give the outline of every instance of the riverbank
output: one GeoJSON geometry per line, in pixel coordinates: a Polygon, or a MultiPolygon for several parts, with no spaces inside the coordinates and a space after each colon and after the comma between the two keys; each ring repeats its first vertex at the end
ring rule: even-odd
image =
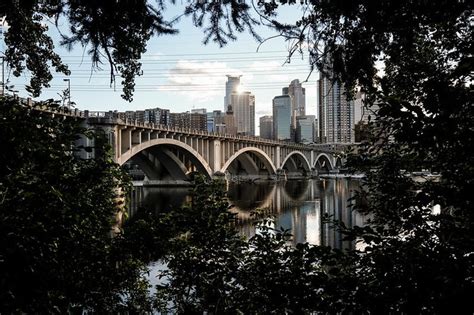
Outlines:
{"type": "Polygon", "coordinates": [[[192,181],[184,180],[135,180],[133,181],[132,182],[133,186],[138,187],[182,187],[193,186],[193,182],[192,181]]]}
{"type": "MultiPolygon", "coordinates": [[[[282,182],[290,180],[302,180],[317,179],[317,177],[299,176],[291,174],[286,176],[277,176],[275,175],[271,176],[249,175],[241,175],[227,176],[220,178],[230,183],[254,183],[277,182],[282,182]]],[[[193,186],[193,181],[191,180],[148,180],[133,180],[132,182],[133,186],[138,187],[186,187],[193,186]]]]}
{"type": "Polygon", "coordinates": [[[344,174],[334,173],[331,173],[327,174],[321,174],[320,173],[319,178],[326,179],[345,178],[343,179],[361,179],[365,177],[365,174],[344,174]]]}

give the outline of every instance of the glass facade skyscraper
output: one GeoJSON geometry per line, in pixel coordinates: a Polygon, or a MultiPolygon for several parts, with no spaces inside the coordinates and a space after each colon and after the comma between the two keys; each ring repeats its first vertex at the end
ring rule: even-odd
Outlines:
{"type": "Polygon", "coordinates": [[[292,127],[296,129],[296,120],[298,116],[305,116],[305,90],[302,86],[298,79],[292,80],[289,86],[282,89],[282,95],[290,95],[292,98],[292,109],[291,107],[292,115],[292,127]]]}
{"type": "Polygon", "coordinates": [[[224,97],[224,112],[228,110],[228,106],[231,105],[231,97],[232,93],[237,93],[237,90],[240,85],[240,81],[241,75],[237,76],[227,75],[228,81],[227,79],[226,86],[226,93],[224,97]]]}
{"type": "Polygon", "coordinates": [[[291,101],[292,99],[290,95],[282,95],[280,96],[276,96],[273,100],[273,127],[274,139],[279,140],[291,140],[291,122],[292,116],[291,107],[291,101]]]}
{"type": "Polygon", "coordinates": [[[296,141],[300,143],[304,143],[306,144],[315,142],[315,129],[317,128],[316,123],[316,119],[314,115],[308,115],[306,116],[301,116],[297,117],[296,141]]]}

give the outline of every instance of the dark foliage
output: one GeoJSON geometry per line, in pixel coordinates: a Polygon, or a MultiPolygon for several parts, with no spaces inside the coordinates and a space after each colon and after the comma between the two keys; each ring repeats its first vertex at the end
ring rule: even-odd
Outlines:
{"type": "MultiPolygon", "coordinates": [[[[282,25],[277,18],[271,23],[279,32],[297,44],[290,49],[290,54],[304,46],[308,48],[314,66],[342,82],[349,88],[359,87],[366,96],[367,108],[376,103],[379,108],[375,121],[370,124],[368,137],[349,159],[349,167],[366,174],[362,190],[356,195],[354,209],[371,217],[366,227],[342,228],[348,239],[362,243],[364,250],[344,253],[303,245],[287,250],[278,244],[279,237],[251,240],[242,258],[246,265],[231,270],[234,285],[226,296],[236,297],[242,304],[233,304],[232,297],[224,300],[232,310],[248,307],[243,312],[293,312],[310,311],[336,313],[346,312],[367,313],[426,313],[473,312],[469,297],[474,294],[473,272],[473,214],[474,168],[473,157],[474,115],[472,101],[473,4],[462,1],[378,1],[315,1],[310,4],[306,15],[294,25],[282,25]],[[422,169],[429,170],[440,176],[415,176],[422,169]],[[376,60],[384,63],[384,75],[377,75],[376,60]],[[294,287],[301,290],[301,294],[292,295],[294,287]],[[439,205],[441,213],[433,212],[434,205],[439,205]],[[334,268],[324,266],[324,261],[330,261],[334,268]]],[[[271,17],[278,5],[262,2],[265,16],[271,17]]],[[[197,310],[217,311],[202,300],[194,300],[197,310]]],[[[177,280],[174,285],[180,289],[181,274],[177,264],[173,270],[177,280]]],[[[188,277],[187,290],[181,292],[195,293],[188,277]]]]}
{"type": "MultiPolygon", "coordinates": [[[[329,73],[350,88],[358,87],[366,94],[368,108],[376,102],[379,109],[368,138],[349,159],[351,167],[365,173],[364,189],[356,197],[355,209],[372,217],[367,227],[341,228],[348,238],[363,243],[365,250],[344,252],[302,244],[292,248],[285,246],[286,232],[262,227],[263,231],[247,243],[236,235],[223,193],[212,183],[198,183],[194,205],[156,218],[145,213],[126,227],[127,237],[109,237],[115,194],[111,188],[121,182],[115,167],[105,154],[92,161],[79,160],[74,154],[72,144],[78,131],[68,120],[53,120],[30,109],[15,106],[12,99],[2,99],[1,145],[0,222],[0,304],[5,312],[65,312],[76,306],[102,312],[110,312],[134,307],[138,311],[146,310],[148,306],[139,277],[143,259],[155,259],[166,254],[169,282],[157,291],[161,307],[183,313],[222,312],[264,313],[316,312],[337,313],[423,313],[474,312],[469,298],[474,294],[474,211],[473,207],[474,175],[474,116],[472,100],[473,38],[473,4],[467,1],[311,1],[305,15],[293,25],[282,25],[274,15],[278,3],[262,1],[260,7],[267,21],[294,44],[289,55],[308,46],[312,66],[329,73]],[[441,176],[418,178],[411,175],[421,169],[429,169],[441,176]],[[376,60],[384,63],[384,75],[377,75],[376,60]],[[432,213],[435,204],[440,206],[441,214],[432,213]]],[[[100,50],[106,53],[113,77],[117,70],[124,79],[124,98],[131,99],[134,77],[140,73],[139,59],[151,34],[173,33],[172,26],[161,18],[162,2],[153,7],[144,2],[124,2],[113,7],[104,2],[81,2],[5,1],[0,4],[0,15],[5,15],[11,27],[6,36],[8,62],[17,76],[27,68],[34,75],[29,88],[35,96],[51,79],[49,64],[67,75],[67,69],[55,53],[42,21],[46,17],[65,18],[71,23],[70,35],[63,44],[88,44],[94,62],[99,63],[100,50]]],[[[195,24],[204,28],[206,43],[212,40],[222,44],[235,39],[233,32],[251,28],[255,21],[250,18],[247,5],[234,1],[197,1],[189,4],[185,14],[192,16],[195,24]]],[[[280,5],[294,5],[296,1],[282,1],[280,5]]]]}
{"type": "MultiPolygon", "coordinates": [[[[99,69],[105,59],[109,65],[111,84],[115,84],[116,76],[120,75],[123,88],[123,98],[132,102],[135,83],[135,77],[142,75],[140,58],[145,53],[148,40],[153,36],[177,34],[178,30],[173,28],[173,23],[164,19],[165,1],[132,1],[128,0],[114,1],[71,1],[67,0],[47,1],[23,1],[9,0],[0,2],[0,17],[4,17],[10,26],[5,35],[6,51],[6,60],[13,71],[13,75],[18,76],[26,70],[31,71],[32,77],[27,90],[35,97],[39,96],[43,87],[48,87],[52,77],[50,66],[57,72],[67,75],[71,73],[54,50],[54,43],[48,32],[48,25],[57,27],[62,23],[67,23],[68,29],[60,30],[63,39],[60,44],[71,50],[75,44],[81,45],[90,56],[93,63],[93,70],[99,69]]],[[[258,23],[249,14],[250,7],[242,1],[189,1],[182,15],[191,15],[196,26],[203,28],[205,45],[212,40],[221,46],[225,45],[227,41],[236,39],[235,32],[250,30],[258,40],[258,36],[253,30],[253,25],[258,23]]],[[[172,6],[175,1],[169,1],[172,6]]]]}
{"type": "MultiPolygon", "coordinates": [[[[264,218],[257,220],[258,233],[249,240],[242,239],[235,228],[235,215],[230,212],[221,182],[210,182],[198,177],[191,205],[170,214],[174,223],[175,231],[179,231],[170,243],[171,249],[165,259],[168,269],[163,275],[167,281],[158,287],[157,305],[161,305],[162,310],[174,313],[266,313],[281,313],[309,311],[333,311],[341,308],[342,295],[350,299],[352,290],[356,284],[354,265],[349,263],[349,258],[339,251],[334,251],[329,248],[300,244],[294,249],[287,242],[291,236],[288,231],[271,228],[272,220],[264,218]]],[[[344,305],[350,304],[347,300],[344,305]]]]}
{"type": "Polygon", "coordinates": [[[372,135],[356,149],[356,154],[349,157],[349,165],[355,170],[365,172],[364,190],[358,193],[355,209],[372,217],[368,226],[345,231],[350,239],[363,240],[367,246],[364,252],[357,253],[358,275],[359,283],[354,293],[359,299],[353,310],[378,313],[445,313],[463,309],[472,311],[468,296],[474,294],[472,267],[474,246],[473,222],[474,161],[472,155],[474,139],[474,120],[472,84],[473,53],[473,3],[462,1],[361,1],[348,2],[332,1],[317,1],[308,6],[308,14],[293,26],[281,26],[276,20],[273,25],[290,39],[300,33],[298,45],[304,44],[308,47],[313,65],[349,87],[359,87],[366,96],[366,106],[370,108],[375,102],[378,108],[375,121],[370,124],[372,135]],[[440,176],[412,176],[423,169],[431,171],[440,176]],[[376,61],[383,62],[384,75],[377,75],[376,61]],[[433,213],[433,205],[440,205],[441,214],[433,213]]]}
{"type": "MultiPolygon", "coordinates": [[[[0,163],[2,167],[0,171],[0,313],[66,313],[75,309],[91,310],[99,313],[146,308],[145,298],[147,291],[146,283],[142,279],[145,266],[122,247],[122,235],[112,236],[112,229],[120,204],[119,192],[125,193],[128,182],[121,171],[110,158],[108,144],[100,134],[87,132],[79,127],[79,122],[60,116],[53,119],[51,113],[39,111],[35,108],[19,105],[17,99],[2,97],[0,105],[0,163]],[[86,133],[94,139],[94,147],[84,149],[95,151],[95,158],[86,160],[79,158],[75,142],[79,135],[86,133]]],[[[54,111],[57,105],[50,102],[35,105],[54,111]]]]}

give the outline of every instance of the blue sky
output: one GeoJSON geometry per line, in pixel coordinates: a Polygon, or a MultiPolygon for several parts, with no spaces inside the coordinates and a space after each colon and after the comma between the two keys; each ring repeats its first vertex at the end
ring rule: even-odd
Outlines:
{"type": "MultiPolygon", "coordinates": [[[[119,77],[115,89],[110,87],[109,81],[108,64],[104,64],[102,71],[91,72],[90,56],[83,55],[84,48],[77,46],[70,53],[57,45],[57,50],[70,67],[71,97],[79,109],[101,111],[116,110],[123,111],[158,107],[167,108],[174,112],[182,112],[197,108],[205,108],[209,110],[222,109],[225,90],[226,74],[239,74],[245,90],[250,91],[256,96],[256,118],[266,114],[271,114],[273,97],[281,94],[281,88],[288,85],[292,79],[305,80],[310,72],[307,59],[296,55],[289,64],[284,64],[288,46],[282,38],[270,39],[261,46],[257,54],[258,43],[247,33],[238,34],[238,40],[230,43],[222,49],[216,43],[202,44],[204,36],[201,30],[192,25],[191,18],[184,17],[174,26],[180,30],[179,35],[154,37],[148,44],[148,51],[143,57],[143,76],[136,79],[136,88],[133,102],[127,102],[120,97],[121,89],[119,77]]],[[[316,114],[316,85],[317,75],[315,71],[305,85],[307,114],[316,114]]],[[[44,90],[40,98],[59,98],[59,93],[67,87],[67,83],[62,80],[66,77],[56,74],[50,88],[44,90]]],[[[29,74],[25,73],[22,77],[16,78],[11,75],[7,77],[23,97],[29,96],[22,87],[28,82],[29,74]]],[[[301,15],[301,7],[280,9],[279,18],[289,22],[301,15]]],[[[171,19],[181,12],[179,7],[169,6],[164,16],[171,19]]],[[[275,35],[274,31],[262,26],[257,28],[258,33],[264,38],[275,35]]],[[[50,28],[54,38],[55,27],[51,24],[50,28]]]]}

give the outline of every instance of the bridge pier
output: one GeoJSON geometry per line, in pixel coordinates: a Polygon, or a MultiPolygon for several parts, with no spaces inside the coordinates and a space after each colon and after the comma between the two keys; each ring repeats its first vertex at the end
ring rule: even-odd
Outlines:
{"type": "Polygon", "coordinates": [[[222,163],[221,159],[222,153],[221,144],[220,140],[215,139],[211,141],[210,142],[210,148],[211,148],[209,156],[209,160],[211,168],[214,174],[220,171],[222,163]]]}

